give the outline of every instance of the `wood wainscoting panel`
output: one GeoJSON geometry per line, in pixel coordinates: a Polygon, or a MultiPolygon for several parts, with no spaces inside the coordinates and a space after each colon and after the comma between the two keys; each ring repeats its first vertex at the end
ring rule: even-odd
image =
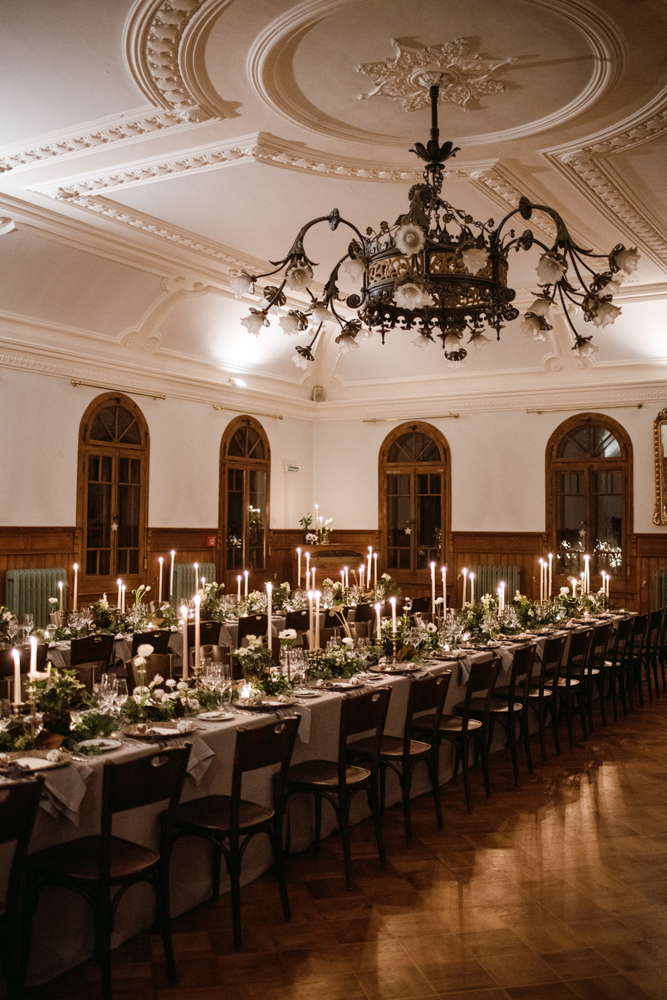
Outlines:
{"type": "Polygon", "coordinates": [[[151,597],[156,601],[158,597],[159,567],[159,556],[164,558],[162,591],[164,600],[168,599],[169,583],[170,551],[175,550],[175,563],[214,563],[216,567],[216,579],[220,583],[220,535],[217,528],[200,529],[184,528],[149,528],[147,548],[148,556],[148,568],[146,574],[146,583],[151,585],[151,597]]]}
{"type": "MultiPolygon", "coordinates": [[[[316,550],[322,553],[327,547],[307,545],[304,541],[304,532],[300,529],[275,529],[270,532],[269,555],[269,567],[272,580],[276,583],[289,582],[293,589],[297,584],[297,547],[301,548],[303,553],[316,550]]],[[[365,556],[370,545],[377,552],[379,543],[379,532],[375,530],[340,529],[330,532],[329,550],[351,550],[365,556]]],[[[302,573],[305,578],[305,559],[302,559],[302,573]]],[[[318,574],[320,585],[325,577],[318,574]]],[[[350,566],[350,570],[358,568],[350,566]]],[[[378,573],[384,571],[380,567],[378,573]]]]}
{"type": "Polygon", "coordinates": [[[66,567],[69,574],[73,574],[72,568],[78,546],[78,533],[74,527],[60,527],[0,526],[0,606],[6,603],[6,574],[9,569],[37,569],[53,567],[66,567]]]}

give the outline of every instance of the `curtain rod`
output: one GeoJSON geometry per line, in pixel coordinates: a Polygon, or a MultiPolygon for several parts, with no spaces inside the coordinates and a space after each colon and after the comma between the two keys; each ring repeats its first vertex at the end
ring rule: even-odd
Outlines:
{"type": "Polygon", "coordinates": [[[408,417],[382,418],[371,418],[363,419],[362,422],[366,423],[395,422],[401,421],[404,422],[409,422],[412,420],[423,420],[445,419],[450,418],[459,420],[460,414],[451,412],[450,413],[439,415],[433,415],[406,418],[408,417]]]}
{"type": "Polygon", "coordinates": [[[116,392],[126,392],[130,394],[138,395],[148,397],[154,400],[166,400],[166,396],[162,394],[158,394],[131,389],[121,390],[114,386],[105,385],[101,385],[70,379],[70,384],[74,387],[82,386],[116,392]]]}
{"type": "MultiPolygon", "coordinates": [[[[266,417],[278,420],[282,420],[284,419],[282,415],[277,415],[248,409],[247,412],[252,415],[266,417]]],[[[246,412],[246,410],[242,410],[238,407],[228,407],[217,404],[211,404],[213,409],[216,411],[239,412],[246,412]]]]}
{"type": "MultiPolygon", "coordinates": [[[[539,414],[553,412],[563,412],[576,410],[576,407],[570,406],[556,406],[552,407],[545,407],[538,409],[528,409],[524,412],[528,414],[539,414]]],[[[641,409],[644,405],[643,403],[625,404],[620,403],[614,404],[591,404],[591,406],[597,405],[600,409],[621,408],[634,408],[641,409]]]]}

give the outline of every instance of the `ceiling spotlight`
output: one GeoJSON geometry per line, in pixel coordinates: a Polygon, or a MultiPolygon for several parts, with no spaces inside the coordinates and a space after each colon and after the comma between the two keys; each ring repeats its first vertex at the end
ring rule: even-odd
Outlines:
{"type": "Polygon", "coordinates": [[[412,151],[424,162],[423,179],[409,190],[409,209],[392,224],[382,221],[377,231],[369,228],[364,232],[334,210],[303,225],[286,256],[273,262],[272,270],[256,277],[243,271],[230,273],[231,287],[238,298],[253,290],[260,279],[274,278],[260,290],[261,302],[240,322],[256,337],[278,311],[284,333],[304,336],[308,343],[296,347],[292,362],[307,370],[314,359],[313,349],[323,329],[337,323],[335,341],[343,353],[353,350],[374,330],[384,339],[391,332],[412,331],[418,347],[440,340],[448,363],[465,363],[468,344],[479,348],[489,340],[484,331],[494,331],[498,339],[505,324],[520,317],[507,276],[510,254],[538,248],[536,299],[524,317],[521,330],[535,340],[544,340],[552,308],[561,310],[572,332],[575,351],[588,358],[595,348],[574,327],[567,307],[573,305],[594,328],[610,325],[621,310],[611,302],[620,282],[637,268],[638,250],[618,244],[609,252],[600,254],[576,245],[558,211],[525,198],[496,225],[494,220],[477,221],[465,210],[453,206],[441,196],[446,161],[458,152],[452,142],[440,143],[437,115],[440,75],[430,80],[431,132],[427,144],[416,143],[412,151]],[[304,250],[304,237],[314,225],[325,222],[335,231],[341,225],[352,231],[348,251],[322,283],[324,291],[311,290],[315,265],[304,250]],[[555,222],[556,236],[552,245],[541,242],[530,228],[512,228],[530,219],[534,210],[547,214],[555,222]],[[287,301],[285,292],[303,292],[310,298],[306,306],[280,313],[287,301]],[[343,276],[358,289],[351,295],[338,286],[343,276]]]}
{"type": "Polygon", "coordinates": [[[231,384],[237,387],[242,388],[247,387],[247,383],[242,379],[238,377],[230,377],[228,381],[230,385],[231,384]]]}

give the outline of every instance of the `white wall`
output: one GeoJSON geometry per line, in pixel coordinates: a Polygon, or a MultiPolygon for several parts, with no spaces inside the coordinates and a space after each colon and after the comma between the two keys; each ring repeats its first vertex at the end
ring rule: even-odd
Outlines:
{"type": "MultiPolygon", "coordinates": [[[[0,378],[0,525],[73,526],[76,522],[77,451],[80,422],[89,402],[101,394],[101,390],[71,386],[68,380],[30,373],[4,370],[0,378]]],[[[238,414],[228,411],[214,411],[211,405],[177,399],[157,400],[130,394],[142,411],[148,424],[150,437],[149,520],[150,527],[216,528],[218,521],[218,494],[220,441],[226,425],[238,414]]],[[[271,527],[278,528],[294,526],[311,501],[312,426],[305,421],[259,418],[268,435],[272,456],[271,497],[271,527]],[[299,473],[283,473],[282,466],[299,465],[299,473]]]]}
{"type": "MultiPolygon", "coordinates": [[[[76,522],[76,469],[79,426],[84,410],[101,391],[85,387],[72,388],[68,380],[6,369],[0,372],[0,525],[71,526],[76,522]]],[[[535,414],[518,411],[461,412],[459,419],[433,420],[450,444],[452,484],[452,529],[459,531],[543,531],[545,527],[545,448],[553,429],[577,411],[535,414]]],[[[318,502],[323,517],[333,517],[333,529],[374,529],[378,523],[378,454],[383,440],[395,425],[354,420],[323,423],[261,417],[272,450],[271,528],[296,528],[300,517],[318,502]],[[297,465],[300,472],[283,472],[284,465],[297,465]]],[[[218,512],[219,447],[222,434],[235,413],[215,410],[208,404],[175,399],[159,400],[134,396],[148,423],[151,443],[149,523],[152,527],[215,528],[218,512]]],[[[620,423],[631,437],[634,454],[634,531],[653,532],[654,497],[653,420],[658,410],[667,404],[667,392],[664,403],[637,408],[599,409],[620,423]]],[[[583,398],[580,412],[588,409],[583,398]]]]}

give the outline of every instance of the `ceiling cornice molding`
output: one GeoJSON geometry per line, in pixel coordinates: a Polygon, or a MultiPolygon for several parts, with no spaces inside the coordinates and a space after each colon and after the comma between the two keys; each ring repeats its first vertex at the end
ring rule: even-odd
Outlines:
{"type": "Polygon", "coordinates": [[[667,234],[654,223],[638,200],[633,197],[628,187],[620,184],[611,160],[615,154],[631,149],[667,133],[667,87],[640,110],[613,127],[588,137],[582,142],[544,150],[542,155],[589,198],[593,195],[599,208],[615,226],[622,225],[626,232],[657,265],[663,268],[667,265],[667,234]]]}
{"type": "Polygon", "coordinates": [[[19,370],[47,376],[88,382],[129,392],[134,391],[251,411],[255,408],[274,415],[317,422],[422,417],[427,418],[443,412],[443,408],[462,413],[509,410],[560,408],[566,407],[576,411],[583,408],[654,403],[664,406],[667,395],[664,378],[655,379],[655,366],[651,377],[627,378],[627,366],[604,373],[608,380],[604,385],[599,384],[600,365],[596,369],[596,384],[587,382],[584,375],[563,385],[546,384],[538,390],[525,384],[525,377],[505,378],[503,389],[458,387],[452,379],[433,388],[423,384],[409,397],[385,390],[380,398],[370,398],[363,385],[358,387],[364,397],[333,400],[317,404],[308,399],[273,391],[254,389],[237,390],[217,380],[176,374],[149,372],[125,353],[115,362],[80,358],[82,353],[28,345],[0,337],[0,368],[19,370]]]}
{"type": "Polygon", "coordinates": [[[0,174],[32,167],[47,160],[73,158],[79,155],[96,151],[122,141],[128,145],[167,130],[173,133],[191,130],[197,126],[183,120],[171,111],[155,111],[150,105],[123,114],[109,116],[73,129],[61,130],[37,138],[27,147],[22,143],[0,149],[0,174]]]}
{"type": "Polygon", "coordinates": [[[213,119],[223,120],[236,116],[233,106],[223,101],[213,91],[206,77],[202,54],[197,54],[197,46],[206,36],[192,29],[199,15],[205,12],[205,23],[210,21],[209,8],[214,7],[216,16],[232,0],[218,0],[213,4],[208,0],[138,0],[130,14],[125,28],[125,53],[128,66],[138,86],[153,104],[175,114],[184,122],[200,122],[213,119]]]}

